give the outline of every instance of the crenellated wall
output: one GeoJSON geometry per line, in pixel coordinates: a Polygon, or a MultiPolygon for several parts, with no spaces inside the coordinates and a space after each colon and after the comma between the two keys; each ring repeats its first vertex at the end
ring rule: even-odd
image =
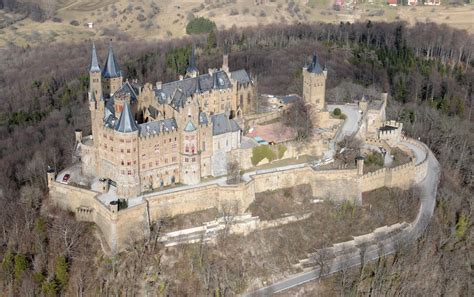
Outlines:
{"type": "MultiPolygon", "coordinates": [[[[143,203],[115,212],[100,202],[97,197],[100,193],[86,189],[76,187],[54,181],[54,177],[49,177],[50,197],[55,204],[64,209],[74,212],[79,220],[94,222],[102,232],[110,248],[114,251],[123,250],[130,243],[146,236],[149,232],[151,223],[163,217],[189,213],[212,208],[239,213],[243,213],[254,200],[256,193],[307,184],[311,186],[312,196],[326,199],[349,200],[359,204],[361,197],[361,193],[383,187],[397,187],[406,188],[423,180],[427,173],[427,157],[423,160],[414,161],[392,168],[385,168],[363,175],[358,175],[357,169],[345,169],[315,170],[307,165],[293,166],[286,169],[281,168],[258,171],[251,175],[244,176],[245,182],[235,185],[226,185],[222,180],[214,182],[210,181],[201,186],[176,188],[152,193],[143,196],[143,203]]],[[[426,145],[412,139],[403,140],[428,153],[426,145]]]]}

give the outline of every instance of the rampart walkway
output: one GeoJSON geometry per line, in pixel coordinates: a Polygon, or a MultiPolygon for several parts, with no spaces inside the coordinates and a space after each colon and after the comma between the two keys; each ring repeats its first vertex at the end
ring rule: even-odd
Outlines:
{"type": "Polygon", "coordinates": [[[323,276],[332,274],[346,268],[356,266],[361,264],[361,255],[363,255],[364,263],[395,252],[400,244],[408,243],[418,238],[425,230],[434,211],[436,200],[437,186],[439,181],[440,167],[438,162],[430,150],[423,144],[419,142],[415,146],[411,140],[410,142],[404,141],[401,144],[411,148],[415,155],[417,165],[421,164],[426,158],[428,168],[426,177],[419,183],[421,204],[416,220],[401,232],[378,243],[373,243],[362,249],[363,242],[359,242],[359,246],[350,249],[345,252],[341,252],[328,263],[329,268],[321,274],[321,268],[317,267],[309,271],[289,276],[285,279],[266,287],[259,289],[243,296],[268,296],[300,285],[319,278],[323,276]],[[426,151],[421,150],[425,147],[426,151]]]}

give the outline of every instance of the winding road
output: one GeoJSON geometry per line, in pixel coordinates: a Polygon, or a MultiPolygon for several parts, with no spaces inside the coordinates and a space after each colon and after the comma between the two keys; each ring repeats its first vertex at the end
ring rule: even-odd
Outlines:
{"type": "MultiPolygon", "coordinates": [[[[420,190],[420,195],[421,205],[416,220],[401,232],[376,244],[372,244],[365,249],[365,252],[361,252],[360,248],[343,254],[332,259],[328,264],[328,268],[323,274],[318,266],[313,269],[302,273],[292,275],[283,280],[245,295],[243,296],[268,296],[300,285],[316,279],[322,276],[329,275],[347,268],[359,265],[361,264],[362,253],[364,262],[377,259],[377,258],[394,253],[401,244],[410,242],[418,238],[425,230],[434,211],[436,200],[437,186],[439,181],[440,167],[438,162],[430,150],[427,159],[428,165],[427,176],[417,185],[420,190]]],[[[416,158],[416,164],[420,164],[426,158],[426,153],[417,146],[407,142],[401,142],[400,144],[407,146],[413,151],[416,158]]]]}

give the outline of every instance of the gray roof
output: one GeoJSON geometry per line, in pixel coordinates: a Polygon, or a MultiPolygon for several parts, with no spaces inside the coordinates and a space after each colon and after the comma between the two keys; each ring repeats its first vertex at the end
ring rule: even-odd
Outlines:
{"type": "Polygon", "coordinates": [[[102,74],[103,78],[112,78],[119,77],[121,76],[121,72],[120,70],[114,54],[113,51],[111,43],[109,47],[108,55],[102,74]]]}
{"type": "Polygon", "coordinates": [[[124,108],[121,114],[117,124],[115,128],[115,130],[119,132],[126,133],[133,132],[138,130],[138,127],[136,123],[129,104],[128,102],[125,102],[124,108]]]}
{"type": "Polygon", "coordinates": [[[323,70],[321,67],[317,56],[314,52],[311,64],[308,66],[307,71],[311,73],[320,74],[324,73],[323,72],[323,70]]]}
{"type": "Polygon", "coordinates": [[[242,84],[251,83],[251,79],[246,70],[242,69],[238,70],[237,70],[230,73],[231,74],[231,78],[242,84]]]}
{"type": "Polygon", "coordinates": [[[208,123],[208,119],[206,113],[202,112],[200,112],[199,115],[199,124],[203,125],[207,125],[208,123]]]}
{"type": "Polygon", "coordinates": [[[138,125],[139,131],[140,136],[142,137],[160,134],[164,132],[173,131],[177,130],[177,124],[174,118],[170,118],[172,119],[166,119],[158,121],[154,121],[145,123],[138,125]]]}
{"type": "Polygon", "coordinates": [[[120,89],[115,92],[113,96],[123,94],[129,94],[130,96],[131,102],[134,102],[138,97],[138,87],[137,85],[133,85],[126,81],[121,87],[120,89]]]}
{"type": "Polygon", "coordinates": [[[196,67],[195,58],[195,47],[193,46],[191,55],[189,60],[187,69],[186,70],[187,74],[189,74],[193,72],[199,72],[198,68],[196,67]]]}
{"type": "Polygon", "coordinates": [[[156,118],[160,113],[159,109],[158,111],[154,106],[150,106],[146,109],[148,109],[148,111],[153,118],[156,118]]]}
{"type": "Polygon", "coordinates": [[[227,115],[224,113],[219,113],[221,114],[216,114],[211,116],[211,118],[213,125],[213,135],[218,135],[226,133],[240,131],[241,129],[240,127],[235,120],[231,119],[229,119],[227,115]]]}
{"type": "Polygon", "coordinates": [[[95,43],[93,43],[92,50],[92,56],[91,61],[90,72],[99,72],[101,71],[100,68],[97,56],[96,50],[95,43]]]}
{"type": "Polygon", "coordinates": [[[192,132],[196,130],[196,128],[194,124],[193,124],[191,120],[189,120],[184,129],[185,132],[192,132]]]}
{"type": "MultiPolygon", "coordinates": [[[[196,92],[197,87],[197,83],[202,93],[213,89],[213,77],[208,73],[201,75],[163,84],[161,88],[155,90],[155,96],[160,104],[170,104],[174,109],[178,110],[184,107],[187,98],[196,92]]],[[[232,85],[227,75],[224,71],[217,71],[216,74],[217,89],[228,89],[232,87],[232,85]]]]}

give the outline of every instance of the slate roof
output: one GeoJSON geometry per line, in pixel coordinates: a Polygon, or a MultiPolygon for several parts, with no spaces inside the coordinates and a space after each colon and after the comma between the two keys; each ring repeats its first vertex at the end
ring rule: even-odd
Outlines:
{"type": "Polygon", "coordinates": [[[159,112],[154,106],[150,106],[146,109],[148,109],[148,111],[153,118],[155,118],[160,114],[160,110],[159,112]]]}
{"type": "Polygon", "coordinates": [[[122,73],[121,72],[120,70],[114,54],[113,52],[112,45],[109,46],[108,56],[103,70],[102,75],[105,78],[111,78],[120,77],[122,73]]]}
{"type": "Polygon", "coordinates": [[[209,91],[213,89],[227,89],[232,87],[230,79],[224,71],[218,71],[214,73],[217,86],[214,86],[213,76],[208,73],[201,75],[163,84],[161,89],[155,90],[155,96],[160,104],[170,104],[174,109],[178,110],[184,107],[187,98],[196,92],[197,84],[199,84],[199,89],[203,92],[209,91]]]}
{"type": "Polygon", "coordinates": [[[97,56],[96,50],[95,43],[93,43],[92,50],[91,64],[90,68],[90,72],[99,72],[101,71],[100,68],[97,56]]]}
{"type": "Polygon", "coordinates": [[[176,122],[174,118],[170,118],[172,119],[166,119],[158,121],[154,121],[140,124],[138,125],[139,131],[139,135],[142,137],[160,134],[164,132],[177,130],[178,127],[176,122]]]}
{"type": "Polygon", "coordinates": [[[196,67],[195,58],[195,47],[193,46],[191,55],[188,63],[189,65],[186,70],[187,74],[189,74],[193,72],[199,72],[198,68],[196,67]]]}
{"type": "Polygon", "coordinates": [[[317,56],[314,52],[311,64],[308,66],[307,71],[311,73],[320,74],[324,73],[323,72],[323,69],[322,69],[317,56]]]}
{"type": "Polygon", "coordinates": [[[138,97],[138,86],[134,85],[133,85],[127,81],[123,84],[122,84],[121,88],[114,93],[113,96],[119,95],[122,94],[129,94],[131,99],[131,102],[134,102],[138,97]]]}
{"type": "Polygon", "coordinates": [[[200,112],[199,115],[199,124],[203,125],[207,125],[209,122],[207,116],[204,112],[200,112]]]}
{"type": "Polygon", "coordinates": [[[211,116],[211,118],[213,125],[213,135],[218,135],[226,133],[240,131],[241,129],[240,127],[235,120],[231,119],[229,119],[227,115],[224,113],[219,113],[221,114],[216,114],[211,116]]]}
{"type": "Polygon", "coordinates": [[[119,132],[126,133],[133,132],[138,130],[138,127],[136,123],[129,104],[130,103],[126,102],[125,101],[124,108],[116,125],[115,130],[119,132]]]}
{"type": "Polygon", "coordinates": [[[196,130],[197,129],[194,124],[193,124],[191,120],[189,120],[184,129],[185,132],[192,132],[196,130]]]}
{"type": "Polygon", "coordinates": [[[237,81],[242,84],[251,83],[251,79],[246,70],[242,69],[238,70],[237,70],[230,73],[232,79],[237,81]]]}

